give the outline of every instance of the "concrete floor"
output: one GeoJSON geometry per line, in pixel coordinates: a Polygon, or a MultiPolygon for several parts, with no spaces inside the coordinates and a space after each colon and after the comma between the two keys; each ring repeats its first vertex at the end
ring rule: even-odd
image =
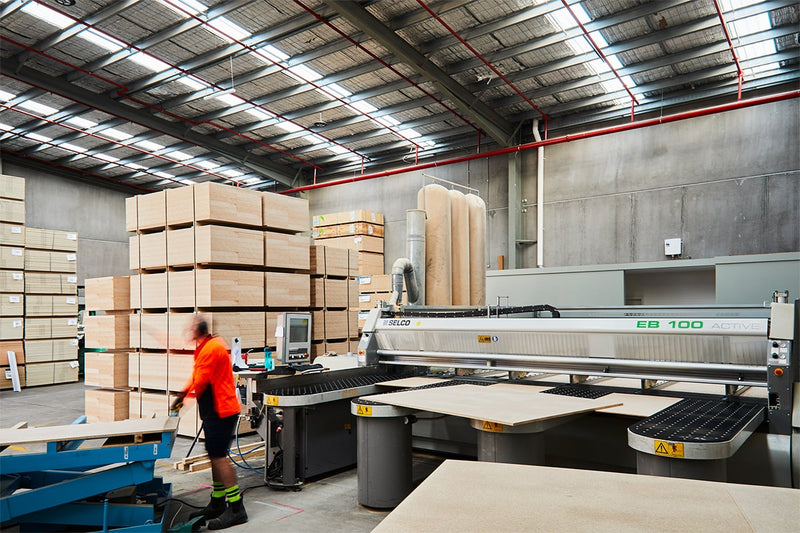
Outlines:
{"type": "MultiPolygon", "coordinates": [[[[306,483],[299,492],[277,491],[264,486],[263,473],[237,468],[240,488],[246,491],[244,496],[249,522],[229,530],[244,532],[262,532],[274,527],[286,532],[369,532],[389,513],[362,508],[357,501],[357,472],[354,468],[306,483]]],[[[60,425],[69,424],[84,413],[84,384],[80,383],[28,388],[19,393],[11,391],[0,391],[0,427],[9,427],[21,421],[27,421],[29,426],[60,425]]],[[[191,473],[174,470],[173,463],[185,457],[192,442],[190,438],[178,437],[169,460],[158,460],[154,474],[173,484],[172,496],[192,505],[203,506],[208,501],[211,481],[210,470],[191,473]]],[[[426,477],[443,459],[422,455],[414,455],[414,476],[417,483],[426,477]]],[[[174,515],[167,518],[168,526],[180,522],[193,509],[175,501],[174,515]]],[[[254,442],[259,438],[255,434],[239,439],[242,444],[254,442]]],[[[263,467],[264,458],[251,461],[253,467],[263,467]]],[[[204,453],[202,443],[198,443],[192,454],[204,453]]]]}

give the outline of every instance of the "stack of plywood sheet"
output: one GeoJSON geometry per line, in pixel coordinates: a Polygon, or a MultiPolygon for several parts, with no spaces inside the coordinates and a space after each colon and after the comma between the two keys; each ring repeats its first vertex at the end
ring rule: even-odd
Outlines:
{"type": "Polygon", "coordinates": [[[86,390],[85,395],[86,415],[90,422],[101,422],[129,419],[129,401],[128,376],[130,343],[129,328],[129,319],[131,311],[130,286],[129,276],[87,279],[85,283],[85,310],[92,315],[84,317],[85,346],[87,350],[85,354],[85,385],[101,388],[86,390]]]}
{"type": "Polygon", "coordinates": [[[312,340],[312,359],[325,353],[345,354],[355,350],[358,342],[357,316],[358,310],[358,287],[357,283],[358,255],[354,250],[326,246],[318,242],[311,249],[311,276],[312,340]]]}
{"type": "MultiPolygon", "coordinates": [[[[135,312],[130,317],[130,345],[137,350],[129,359],[129,385],[135,389],[131,405],[131,416],[149,416],[154,412],[164,415],[170,403],[169,393],[181,390],[191,373],[194,344],[186,338],[193,314],[201,313],[207,318],[211,331],[231,345],[236,337],[243,348],[260,350],[267,346],[268,317],[280,311],[307,310],[310,302],[309,237],[298,233],[310,231],[307,200],[212,183],[204,183],[130,198],[127,202],[127,230],[135,234],[130,237],[130,266],[136,273],[130,277],[131,305],[135,312]]],[[[198,423],[196,418],[189,424],[193,411],[183,409],[179,434],[195,435],[198,423]]]]}
{"type": "Polygon", "coordinates": [[[315,240],[327,246],[345,248],[358,251],[358,259],[359,275],[384,274],[384,216],[380,213],[360,209],[356,210],[314,216],[312,222],[313,228],[312,235],[315,240]]]}
{"type": "MultiPolygon", "coordinates": [[[[392,290],[391,283],[392,285],[391,275],[385,274],[358,276],[359,304],[359,328],[362,328],[367,315],[369,311],[381,302],[387,302],[391,299],[392,290]]],[[[407,294],[404,289],[401,300],[397,303],[407,303],[407,294]]]]}
{"type": "Polygon", "coordinates": [[[0,175],[0,390],[12,387],[9,357],[15,358],[21,385],[25,385],[25,364],[23,345],[24,319],[24,272],[25,220],[25,180],[14,176],[0,175]]]}
{"type": "Polygon", "coordinates": [[[78,308],[77,295],[77,251],[78,237],[76,232],[45,229],[27,227],[25,231],[25,252],[24,299],[25,313],[24,336],[26,367],[26,382],[28,386],[43,385],[78,381],[79,371],[77,329],[78,308]]]}

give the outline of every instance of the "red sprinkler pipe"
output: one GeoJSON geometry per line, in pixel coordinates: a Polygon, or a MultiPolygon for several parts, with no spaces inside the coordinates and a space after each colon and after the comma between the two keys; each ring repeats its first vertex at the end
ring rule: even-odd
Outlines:
{"type": "MultiPolygon", "coordinates": [[[[292,72],[293,76],[299,78],[309,85],[323,92],[344,105],[350,106],[341,97],[306,79],[292,72]]],[[[372,117],[366,112],[358,111],[364,116],[375,122],[377,122],[397,136],[416,146],[420,146],[413,141],[392,128],[384,125],[379,121],[372,117]]],[[[208,26],[208,22],[195,14],[187,11],[181,6],[176,5],[169,0],[163,0],[189,17],[199,21],[204,26],[208,26]]],[[[216,28],[215,31],[221,34],[250,52],[256,53],[256,49],[251,46],[216,28]]],[[[289,71],[289,68],[270,58],[264,57],[276,66],[285,71],[289,71]]],[[[347,150],[357,155],[361,155],[349,149],[347,150]]]]}
{"type": "Polygon", "coordinates": [[[421,0],[416,0],[420,5],[446,29],[481,61],[520,96],[525,101],[542,116],[546,122],[550,118],[518,89],[502,74],[484,58],[453,29],[421,0]]]}
{"type": "Polygon", "coordinates": [[[742,85],[744,76],[739,60],[736,54],[734,46],[730,37],[724,17],[721,9],[718,0],[713,0],[725,37],[730,48],[737,71],[738,83],[738,94],[737,99],[741,100],[742,85]]]}
{"type": "Polygon", "coordinates": [[[621,78],[614,67],[609,62],[599,46],[595,42],[585,27],[581,22],[570,6],[567,0],[561,0],[563,4],[583,32],[585,36],[595,51],[606,64],[620,82],[627,93],[628,93],[632,100],[631,122],[634,118],[633,111],[633,105],[639,103],[636,98],[621,78]]]}
{"type": "Polygon", "coordinates": [[[330,181],[281,191],[282,194],[286,194],[367,180],[464,162],[479,159],[512,153],[557,144],[658,125],[739,109],[791,99],[800,97],[800,89],[780,94],[746,100],[740,100],[736,102],[637,122],[550,139],[539,141],[479,154],[470,155],[452,159],[390,170],[356,177],[330,181]]]}
{"type": "Polygon", "coordinates": [[[412,85],[465,123],[480,134],[480,130],[455,110],[416,83],[372,52],[363,47],[360,43],[352,38],[332,24],[332,23],[305,5],[299,0],[292,0],[299,6],[305,10],[319,21],[323,23],[378,62],[396,74],[402,79],[412,85]]]}

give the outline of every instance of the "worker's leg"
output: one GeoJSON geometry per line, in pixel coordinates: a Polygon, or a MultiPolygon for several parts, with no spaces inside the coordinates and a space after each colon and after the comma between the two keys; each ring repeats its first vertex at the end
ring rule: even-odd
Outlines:
{"type": "Polygon", "coordinates": [[[234,428],[238,420],[238,415],[219,420],[219,427],[214,426],[216,446],[220,446],[220,442],[224,442],[225,455],[208,452],[211,462],[213,478],[223,484],[227,501],[227,507],[221,515],[208,523],[208,529],[212,530],[225,528],[247,522],[248,518],[245,510],[237,481],[236,473],[227,455],[227,451],[230,444],[234,428]]]}

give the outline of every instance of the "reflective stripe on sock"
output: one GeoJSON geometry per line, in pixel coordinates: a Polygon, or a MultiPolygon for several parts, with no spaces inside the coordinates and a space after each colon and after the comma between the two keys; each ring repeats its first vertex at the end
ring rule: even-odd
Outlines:
{"type": "Polygon", "coordinates": [[[213,486],[212,497],[215,498],[221,498],[225,497],[226,493],[223,483],[219,482],[213,482],[213,486]]]}
{"type": "Polygon", "coordinates": [[[225,490],[225,494],[229,503],[233,503],[240,500],[241,497],[238,484],[226,489],[225,490]]]}

